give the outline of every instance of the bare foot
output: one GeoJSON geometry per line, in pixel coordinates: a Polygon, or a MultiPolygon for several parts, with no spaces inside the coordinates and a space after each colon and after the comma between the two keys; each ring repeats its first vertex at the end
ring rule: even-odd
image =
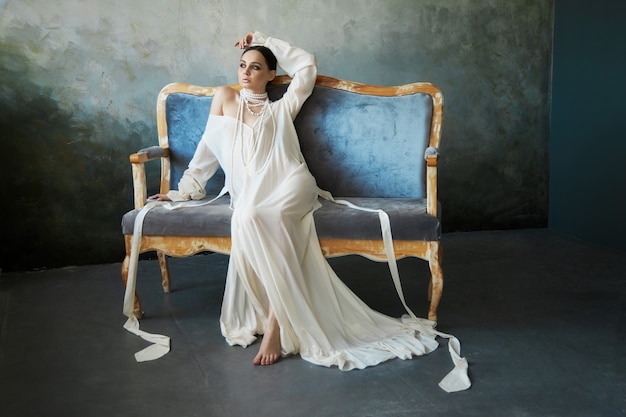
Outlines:
{"type": "Polygon", "coordinates": [[[267,326],[258,353],[253,361],[253,365],[271,365],[275,363],[281,358],[281,353],[280,328],[273,312],[273,310],[270,310],[267,326]]]}

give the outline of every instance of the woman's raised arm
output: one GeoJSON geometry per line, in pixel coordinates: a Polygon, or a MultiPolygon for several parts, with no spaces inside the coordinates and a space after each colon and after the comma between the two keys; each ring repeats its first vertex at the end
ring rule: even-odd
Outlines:
{"type": "Polygon", "coordinates": [[[292,120],[296,117],[303,104],[313,91],[317,75],[317,64],[314,55],[285,41],[275,38],[266,36],[259,32],[254,32],[250,39],[250,33],[240,40],[236,45],[240,45],[242,42],[249,43],[248,46],[262,45],[270,49],[277,59],[279,65],[292,79],[287,91],[283,97],[288,105],[292,120]]]}

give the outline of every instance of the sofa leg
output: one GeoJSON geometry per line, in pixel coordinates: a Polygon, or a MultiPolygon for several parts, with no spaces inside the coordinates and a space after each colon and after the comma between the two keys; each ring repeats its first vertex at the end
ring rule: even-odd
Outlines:
{"type": "Polygon", "coordinates": [[[165,294],[170,293],[170,281],[168,261],[167,255],[161,251],[157,251],[157,255],[161,272],[162,278],[162,286],[165,294]]]}
{"type": "Polygon", "coordinates": [[[428,291],[427,298],[429,302],[432,300],[432,279],[430,279],[428,285],[428,291]]]}
{"type": "MultiPolygon", "coordinates": [[[[126,288],[128,279],[130,260],[130,256],[131,255],[127,254],[122,263],[121,270],[121,277],[124,288],[126,288]]],[[[143,313],[140,300],[136,292],[135,291],[134,302],[133,313],[136,318],[139,319],[143,318],[143,313]]]]}
{"type": "Polygon", "coordinates": [[[441,256],[442,254],[439,242],[429,242],[429,265],[431,273],[431,280],[429,284],[429,297],[430,303],[428,315],[428,319],[437,322],[437,310],[442,295],[443,287],[443,272],[441,266],[441,256]]]}

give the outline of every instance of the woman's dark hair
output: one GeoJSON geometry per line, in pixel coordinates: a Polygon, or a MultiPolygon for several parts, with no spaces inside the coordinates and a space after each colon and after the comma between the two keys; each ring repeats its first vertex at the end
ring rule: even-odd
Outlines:
{"type": "Polygon", "coordinates": [[[253,50],[260,52],[263,55],[270,70],[277,70],[277,59],[273,53],[270,49],[264,46],[252,46],[247,48],[246,48],[242,54],[242,56],[247,52],[253,50]]]}

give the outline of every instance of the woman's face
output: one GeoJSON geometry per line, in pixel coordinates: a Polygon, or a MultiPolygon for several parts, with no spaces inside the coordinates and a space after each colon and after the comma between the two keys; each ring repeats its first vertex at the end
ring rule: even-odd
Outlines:
{"type": "Polygon", "coordinates": [[[264,57],[261,53],[255,50],[251,50],[244,53],[241,58],[238,71],[238,79],[241,86],[254,93],[262,93],[266,91],[266,85],[275,78],[276,72],[275,70],[270,70],[264,57]]]}

